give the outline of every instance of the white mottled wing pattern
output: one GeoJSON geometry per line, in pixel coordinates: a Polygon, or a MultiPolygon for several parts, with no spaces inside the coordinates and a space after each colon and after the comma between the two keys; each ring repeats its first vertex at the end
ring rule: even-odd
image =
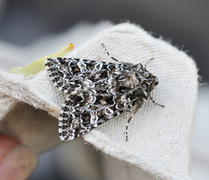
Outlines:
{"type": "Polygon", "coordinates": [[[120,114],[135,105],[141,106],[145,99],[147,99],[147,91],[150,91],[150,83],[140,82],[138,77],[140,73],[139,70],[143,73],[145,72],[141,64],[134,65],[130,64],[118,64],[94,61],[92,60],[83,60],[75,58],[48,58],[45,62],[49,75],[54,85],[66,94],[66,99],[61,109],[59,120],[59,132],[61,140],[71,140],[84,134],[106,121],[120,114]]]}

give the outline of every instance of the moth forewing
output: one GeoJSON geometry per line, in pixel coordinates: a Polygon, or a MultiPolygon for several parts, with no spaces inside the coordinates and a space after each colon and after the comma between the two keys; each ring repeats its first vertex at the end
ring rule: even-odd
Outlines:
{"type": "MultiPolygon", "coordinates": [[[[99,62],[92,60],[88,60],[76,58],[50,58],[45,61],[46,68],[53,83],[59,90],[65,92],[66,96],[66,99],[61,108],[59,120],[59,132],[61,140],[71,140],[88,132],[99,125],[128,110],[134,106],[138,108],[132,113],[135,114],[149,96],[151,92],[158,83],[158,78],[145,69],[142,64],[134,65],[130,63],[115,63],[99,62]]],[[[130,123],[131,117],[130,117],[127,123],[126,130],[126,141],[127,139],[128,124],[130,123]]]]}

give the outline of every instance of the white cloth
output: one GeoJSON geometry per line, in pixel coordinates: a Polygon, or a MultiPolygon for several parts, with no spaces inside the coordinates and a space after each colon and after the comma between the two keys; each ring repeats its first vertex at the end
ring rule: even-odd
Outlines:
{"type": "MultiPolygon", "coordinates": [[[[94,145],[94,147],[100,150],[106,154],[130,165],[121,168],[136,169],[131,172],[133,176],[128,179],[136,179],[144,171],[153,176],[164,179],[191,179],[190,172],[190,164],[191,144],[197,95],[198,78],[197,71],[194,61],[184,53],[163,40],[154,38],[148,33],[139,27],[128,23],[115,26],[104,31],[99,34],[66,56],[102,61],[112,61],[105,52],[100,43],[104,43],[107,49],[112,56],[124,62],[129,62],[134,64],[139,63],[145,64],[149,59],[154,58],[148,65],[147,69],[159,78],[159,85],[153,90],[152,95],[154,100],[159,103],[165,105],[165,108],[160,107],[148,100],[136,114],[129,125],[129,141],[126,143],[124,133],[127,120],[130,116],[130,112],[118,117],[117,117],[105,123],[84,136],[84,140],[94,145]]],[[[64,94],[59,92],[53,85],[45,70],[34,76],[26,78],[22,75],[18,75],[2,72],[0,72],[0,92],[3,96],[0,100],[1,105],[0,109],[2,122],[6,120],[8,109],[3,108],[6,103],[4,97],[15,103],[18,101],[27,103],[33,107],[44,110],[58,119],[60,107],[64,99],[64,94]]],[[[111,172],[110,165],[114,160],[106,163],[107,172],[111,172]]],[[[36,149],[37,147],[33,145],[28,139],[26,143],[36,149]]],[[[58,133],[54,133],[47,129],[46,132],[50,131],[52,138],[58,133]]],[[[114,175],[111,179],[119,179],[120,175],[114,175]]],[[[58,138],[56,138],[49,146],[58,142],[58,138]]],[[[14,134],[24,142],[25,137],[21,139],[18,133],[14,134]]],[[[41,151],[41,145],[37,152],[41,151]]],[[[10,106],[9,111],[14,107],[10,106]]],[[[24,136],[27,136],[28,130],[24,136]]]]}

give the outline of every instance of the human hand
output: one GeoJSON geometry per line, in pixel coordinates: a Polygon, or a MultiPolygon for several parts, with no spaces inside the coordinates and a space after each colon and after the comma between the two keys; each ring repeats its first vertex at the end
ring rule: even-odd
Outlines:
{"type": "Polygon", "coordinates": [[[29,176],[36,166],[37,162],[37,156],[27,147],[21,144],[16,139],[9,137],[5,135],[0,135],[0,179],[9,180],[23,180],[27,178],[29,176]]]}

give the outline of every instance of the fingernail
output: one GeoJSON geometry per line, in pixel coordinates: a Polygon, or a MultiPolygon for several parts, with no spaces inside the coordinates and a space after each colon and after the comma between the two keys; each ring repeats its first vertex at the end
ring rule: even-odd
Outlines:
{"type": "Polygon", "coordinates": [[[3,137],[0,134],[0,179],[19,180],[23,180],[27,178],[32,172],[35,168],[37,164],[37,156],[27,147],[23,145],[22,145],[17,141],[12,138],[8,137],[3,137]],[[4,143],[4,148],[1,148],[1,143],[4,143]]]}

